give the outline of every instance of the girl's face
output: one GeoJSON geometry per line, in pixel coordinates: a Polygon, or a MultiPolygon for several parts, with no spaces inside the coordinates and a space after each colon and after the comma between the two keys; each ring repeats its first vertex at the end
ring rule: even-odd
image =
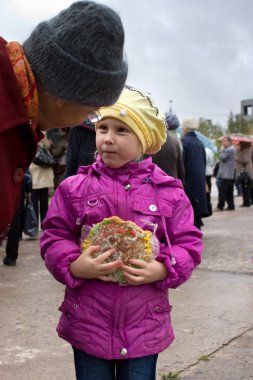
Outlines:
{"type": "Polygon", "coordinates": [[[130,128],[125,124],[119,120],[114,118],[105,118],[97,123],[96,128],[96,142],[97,150],[103,161],[108,167],[113,168],[119,168],[131,161],[133,161],[141,157],[141,145],[138,138],[130,128]]]}

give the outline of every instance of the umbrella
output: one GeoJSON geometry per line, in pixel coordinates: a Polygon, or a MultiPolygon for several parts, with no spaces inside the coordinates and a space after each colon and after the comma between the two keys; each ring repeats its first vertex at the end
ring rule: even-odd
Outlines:
{"type": "Polygon", "coordinates": [[[208,148],[211,149],[214,153],[217,152],[217,148],[213,141],[209,138],[200,132],[196,130],[194,131],[198,138],[203,144],[206,147],[204,148],[208,148]]]}
{"type": "MultiPolygon", "coordinates": [[[[234,144],[238,144],[236,143],[244,142],[253,143],[253,136],[246,135],[239,133],[235,134],[229,134],[230,138],[231,137],[233,145],[234,144]]],[[[227,136],[223,136],[219,138],[219,141],[222,141],[224,137],[226,137],[227,136]]]]}

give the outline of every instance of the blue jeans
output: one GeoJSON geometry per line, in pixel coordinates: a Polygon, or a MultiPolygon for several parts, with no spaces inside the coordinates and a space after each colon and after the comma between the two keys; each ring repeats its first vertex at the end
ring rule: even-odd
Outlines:
{"type": "Polygon", "coordinates": [[[78,348],[73,347],[76,373],[76,379],[79,380],[156,380],[156,365],[158,354],[139,358],[116,360],[108,360],[95,357],[77,349],[78,348]]]}

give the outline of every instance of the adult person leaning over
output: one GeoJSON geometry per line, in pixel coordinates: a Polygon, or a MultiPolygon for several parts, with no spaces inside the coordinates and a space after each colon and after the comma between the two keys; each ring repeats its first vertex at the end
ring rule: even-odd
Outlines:
{"type": "Polygon", "coordinates": [[[162,147],[160,151],[156,153],[153,157],[153,162],[157,164],[164,172],[173,177],[179,179],[184,183],[184,173],[183,152],[181,143],[175,132],[175,130],[180,127],[180,123],[176,115],[166,111],[165,116],[167,124],[167,138],[165,143],[162,147]]]}
{"type": "Polygon", "coordinates": [[[232,144],[232,140],[230,136],[225,136],[222,140],[223,149],[220,153],[219,160],[219,168],[217,174],[217,180],[219,181],[218,194],[218,200],[217,211],[223,211],[226,202],[227,206],[226,210],[235,210],[234,199],[234,193],[235,171],[235,158],[236,154],[234,146],[232,144]]]}
{"type": "Polygon", "coordinates": [[[111,9],[104,5],[89,1],[77,1],[51,19],[40,23],[22,45],[17,42],[7,42],[0,37],[0,181],[1,196],[0,201],[0,240],[7,232],[18,204],[25,169],[30,165],[36,153],[38,141],[43,138],[42,130],[46,131],[51,128],[62,128],[79,124],[99,107],[112,105],[118,98],[124,86],[127,74],[127,65],[123,58],[124,32],[120,17],[111,9]]]}

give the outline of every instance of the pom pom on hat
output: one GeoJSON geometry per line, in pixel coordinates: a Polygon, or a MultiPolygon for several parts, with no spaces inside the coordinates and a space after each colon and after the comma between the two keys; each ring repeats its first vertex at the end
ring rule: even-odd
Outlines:
{"type": "Polygon", "coordinates": [[[186,117],[188,118],[183,119],[181,126],[181,128],[183,128],[187,130],[198,130],[199,128],[199,124],[198,120],[194,119],[196,118],[186,117]]]}
{"type": "Polygon", "coordinates": [[[119,120],[126,124],[137,136],[139,138],[142,148],[142,154],[154,154],[160,150],[167,137],[167,127],[165,118],[163,113],[161,113],[155,105],[149,94],[134,88],[126,86],[122,92],[117,102],[113,105],[109,107],[103,107],[99,109],[102,119],[109,118],[114,118],[119,120]]]}
{"type": "Polygon", "coordinates": [[[28,39],[24,42],[23,47],[26,57],[36,78],[46,90],[59,97],[81,105],[99,107],[113,104],[118,98],[124,86],[128,71],[127,64],[123,58],[124,32],[120,18],[117,13],[105,5],[89,1],[77,1],[51,19],[40,23],[34,30],[28,39]]]}

